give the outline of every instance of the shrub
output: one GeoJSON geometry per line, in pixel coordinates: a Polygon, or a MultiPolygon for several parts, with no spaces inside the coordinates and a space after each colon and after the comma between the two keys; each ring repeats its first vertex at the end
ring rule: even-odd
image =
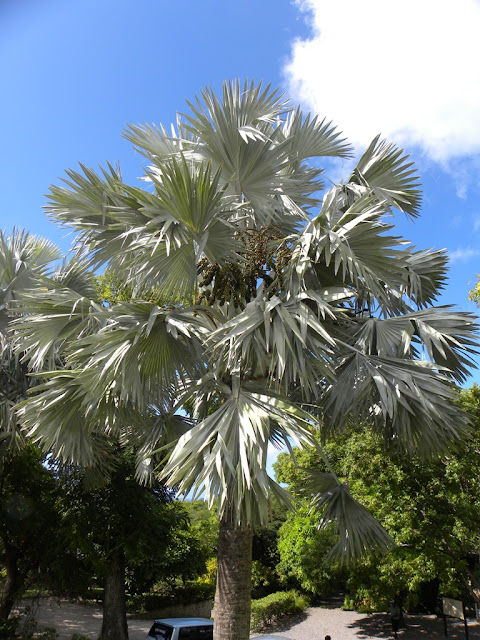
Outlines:
{"type": "Polygon", "coordinates": [[[129,612],[148,612],[153,611],[176,604],[190,604],[211,599],[214,594],[214,586],[208,583],[189,582],[185,584],[178,584],[167,587],[156,593],[140,594],[130,596],[127,600],[127,607],[129,612]]]}
{"type": "Polygon", "coordinates": [[[58,640],[58,633],[55,628],[51,627],[43,627],[36,632],[33,637],[37,640],[58,640]]]}
{"type": "Polygon", "coordinates": [[[302,612],[307,607],[309,603],[306,597],[301,595],[295,591],[277,592],[263,598],[252,601],[251,628],[256,631],[260,631],[280,618],[289,615],[302,612]]]}

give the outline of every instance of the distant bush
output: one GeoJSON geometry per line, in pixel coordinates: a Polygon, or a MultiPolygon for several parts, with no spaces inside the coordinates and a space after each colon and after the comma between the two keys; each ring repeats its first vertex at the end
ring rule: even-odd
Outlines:
{"type": "Polygon", "coordinates": [[[184,585],[176,585],[170,588],[165,588],[156,593],[139,594],[130,596],[127,600],[127,607],[129,612],[146,612],[155,611],[173,605],[190,604],[211,599],[214,594],[214,586],[208,583],[190,582],[184,585]]]}
{"type": "Polygon", "coordinates": [[[252,601],[251,624],[252,630],[259,631],[263,629],[277,620],[285,616],[303,612],[305,608],[309,605],[308,599],[295,591],[277,592],[260,599],[252,601]]]}

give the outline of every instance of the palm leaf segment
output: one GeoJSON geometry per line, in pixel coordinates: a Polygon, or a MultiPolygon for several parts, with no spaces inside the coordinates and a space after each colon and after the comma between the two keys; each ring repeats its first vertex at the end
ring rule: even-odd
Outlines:
{"type": "MultiPolygon", "coordinates": [[[[130,126],[125,135],[147,159],[147,190],[125,185],[118,169],[70,171],[64,187],[52,187],[48,211],[58,222],[78,230],[80,246],[94,266],[106,263],[134,290],[131,302],[100,310],[90,304],[88,327],[75,344],[62,323],[66,369],[79,372],[81,410],[98,419],[108,402],[143,412],[157,412],[161,422],[185,403],[195,422],[171,451],[163,473],[183,490],[203,490],[210,500],[219,496],[220,513],[234,505],[241,521],[265,521],[268,491],[276,488],[265,472],[266,442],[294,441],[303,446],[316,426],[293,403],[308,400],[325,418],[325,428],[336,429],[351,411],[374,418],[389,442],[403,449],[438,449],[438,443],[462,435],[468,425],[449,402],[454,393],[454,382],[465,379],[475,348],[475,318],[446,308],[430,309],[446,277],[445,252],[418,250],[392,233],[391,214],[396,209],[414,217],[419,213],[420,195],[416,173],[401,150],[377,138],[371,144],[346,183],[335,186],[318,201],[322,172],[308,160],[325,155],[348,156],[350,149],[330,124],[304,115],[268,86],[227,82],[220,98],[207,88],[174,127],[130,126]]],[[[352,540],[355,510],[339,510],[347,501],[342,487],[319,499],[328,517],[338,516],[352,540]]],[[[52,337],[42,336],[40,313],[24,321],[25,340],[31,331],[31,354],[40,354],[52,337]]],[[[32,416],[48,398],[46,388],[22,408],[24,422],[41,437],[43,417],[35,422],[32,416]]]]}
{"type": "Polygon", "coordinates": [[[304,493],[313,497],[312,502],[315,508],[323,512],[319,527],[325,528],[333,524],[335,533],[338,537],[338,541],[330,551],[331,556],[343,564],[347,564],[351,561],[370,553],[378,553],[386,551],[394,546],[394,542],[385,530],[365,508],[352,497],[344,483],[340,483],[335,474],[322,472],[317,470],[307,470],[307,482],[304,488],[304,493]]]}

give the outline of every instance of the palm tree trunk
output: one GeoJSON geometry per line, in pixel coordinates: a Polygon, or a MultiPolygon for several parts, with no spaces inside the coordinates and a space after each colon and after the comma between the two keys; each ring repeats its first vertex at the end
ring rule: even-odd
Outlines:
{"type": "Polygon", "coordinates": [[[104,605],[102,627],[100,636],[100,640],[128,640],[128,631],[126,615],[125,588],[125,561],[123,549],[117,549],[111,553],[107,559],[106,566],[104,605]]]}
{"type": "Polygon", "coordinates": [[[220,522],[218,549],[218,567],[214,609],[214,640],[248,640],[250,633],[251,592],[252,540],[253,536],[251,527],[236,527],[233,522],[233,518],[225,515],[220,522]]]}

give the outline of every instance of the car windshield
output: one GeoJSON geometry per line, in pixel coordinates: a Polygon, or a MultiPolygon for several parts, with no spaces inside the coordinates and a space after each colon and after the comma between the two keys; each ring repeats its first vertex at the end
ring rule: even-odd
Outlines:
{"type": "Polygon", "coordinates": [[[150,630],[148,635],[152,637],[156,640],[171,640],[173,629],[171,626],[159,622],[155,622],[150,630]]]}
{"type": "Polygon", "coordinates": [[[184,627],[180,629],[179,636],[179,640],[213,640],[213,626],[212,625],[208,626],[200,626],[184,627]]]}

